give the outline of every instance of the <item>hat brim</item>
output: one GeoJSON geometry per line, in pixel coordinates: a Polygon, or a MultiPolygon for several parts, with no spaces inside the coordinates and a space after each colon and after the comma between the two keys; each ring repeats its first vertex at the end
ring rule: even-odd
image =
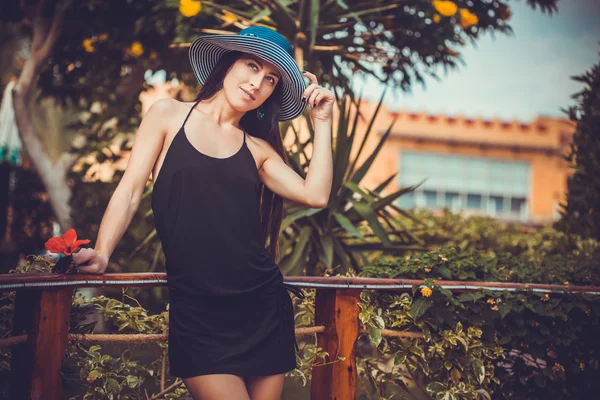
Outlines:
{"type": "Polygon", "coordinates": [[[279,120],[286,121],[294,119],[302,113],[305,105],[301,100],[306,87],[303,76],[294,59],[282,48],[268,40],[259,37],[249,36],[220,34],[202,36],[194,40],[189,49],[189,58],[194,73],[199,83],[204,85],[213,69],[223,54],[230,51],[239,51],[252,54],[275,65],[281,74],[282,94],[281,110],[279,120]]]}

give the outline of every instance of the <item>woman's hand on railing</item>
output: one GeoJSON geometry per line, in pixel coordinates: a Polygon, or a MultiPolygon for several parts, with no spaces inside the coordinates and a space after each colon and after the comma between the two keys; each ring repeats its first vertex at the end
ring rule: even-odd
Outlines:
{"type": "Polygon", "coordinates": [[[72,268],[77,268],[81,272],[86,273],[99,274],[103,274],[106,269],[108,264],[108,260],[96,252],[95,249],[89,248],[83,248],[77,252],[72,254],[73,261],[76,265],[72,268]]]}

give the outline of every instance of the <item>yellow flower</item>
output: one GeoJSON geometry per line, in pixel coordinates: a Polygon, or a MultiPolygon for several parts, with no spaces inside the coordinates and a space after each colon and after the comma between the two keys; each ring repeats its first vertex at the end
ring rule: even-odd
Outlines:
{"type": "Polygon", "coordinates": [[[496,304],[495,300],[491,298],[487,300],[488,305],[489,304],[493,304],[492,305],[496,304]]]}
{"type": "Polygon", "coordinates": [[[129,49],[127,49],[127,53],[133,57],[137,57],[141,56],[144,52],[144,50],[143,45],[138,41],[134,41],[131,45],[129,49]]]}
{"type": "Polygon", "coordinates": [[[432,4],[437,11],[442,15],[447,17],[450,16],[454,15],[457,11],[458,8],[456,4],[450,1],[445,1],[435,0],[431,2],[433,3],[432,4]]]}
{"type": "Polygon", "coordinates": [[[559,363],[555,363],[555,364],[552,369],[555,373],[560,371],[563,372],[565,371],[564,367],[559,363]]]}
{"type": "Polygon", "coordinates": [[[546,293],[543,298],[540,299],[544,302],[546,302],[550,300],[550,299],[549,295],[546,293]]]}
{"type": "Polygon", "coordinates": [[[226,25],[227,25],[231,24],[237,21],[238,17],[234,14],[227,11],[224,11],[224,15],[220,17],[222,18],[226,25]]]}
{"type": "Polygon", "coordinates": [[[585,365],[582,361],[579,366],[580,368],[580,370],[584,370],[585,369],[585,365]]]}
{"type": "Polygon", "coordinates": [[[462,28],[467,28],[478,23],[478,18],[477,16],[466,9],[460,9],[460,24],[462,28]]]}
{"type": "Polygon", "coordinates": [[[432,291],[429,287],[425,287],[421,289],[421,292],[422,296],[426,297],[430,297],[432,293],[432,291]]]}
{"type": "Polygon", "coordinates": [[[108,39],[109,35],[107,33],[103,33],[98,36],[99,41],[104,41],[108,39]]]}
{"type": "Polygon", "coordinates": [[[179,10],[181,14],[185,17],[192,17],[196,15],[200,12],[202,7],[200,1],[188,0],[180,0],[179,6],[179,10]]]}
{"type": "Polygon", "coordinates": [[[95,49],[93,45],[93,41],[91,38],[87,38],[83,40],[82,44],[86,52],[91,53],[92,53],[96,50],[95,49]]]}
{"type": "Polygon", "coordinates": [[[434,14],[433,18],[433,22],[435,23],[439,23],[441,19],[441,16],[438,14],[434,14]]]}
{"type": "Polygon", "coordinates": [[[150,60],[153,60],[158,58],[158,54],[154,51],[151,51],[149,57],[150,60]]]}

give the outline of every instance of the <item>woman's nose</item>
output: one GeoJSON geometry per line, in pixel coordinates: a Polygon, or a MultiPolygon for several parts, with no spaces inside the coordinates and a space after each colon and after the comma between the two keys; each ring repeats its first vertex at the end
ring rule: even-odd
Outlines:
{"type": "Polygon", "coordinates": [[[258,91],[260,88],[261,83],[263,78],[261,74],[257,74],[251,78],[250,81],[250,85],[258,91]]]}

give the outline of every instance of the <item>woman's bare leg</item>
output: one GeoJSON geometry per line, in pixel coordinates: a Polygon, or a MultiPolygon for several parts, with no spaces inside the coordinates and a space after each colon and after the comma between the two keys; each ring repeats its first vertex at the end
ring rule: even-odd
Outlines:
{"type": "Polygon", "coordinates": [[[246,381],[247,390],[251,400],[280,400],[282,394],[285,374],[276,374],[278,375],[248,377],[246,381]]]}
{"type": "Polygon", "coordinates": [[[194,400],[221,400],[225,399],[238,400],[250,400],[250,398],[243,378],[239,376],[228,374],[212,374],[208,375],[204,375],[188,378],[184,378],[183,381],[194,400]]]}

